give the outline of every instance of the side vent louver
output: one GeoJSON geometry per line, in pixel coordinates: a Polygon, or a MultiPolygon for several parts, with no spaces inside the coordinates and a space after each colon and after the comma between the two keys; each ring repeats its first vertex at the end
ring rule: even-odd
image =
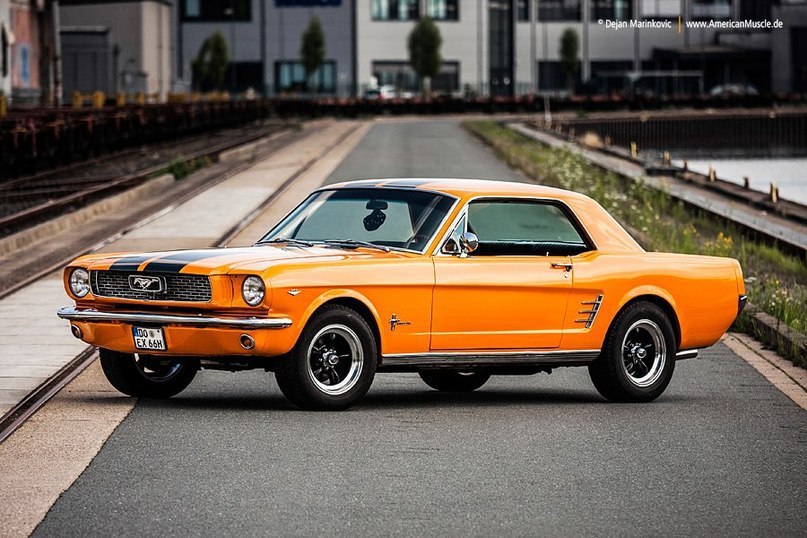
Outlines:
{"type": "Polygon", "coordinates": [[[584,308],[577,313],[587,315],[587,317],[580,319],[576,319],[575,322],[580,323],[585,323],[585,328],[589,329],[592,325],[596,317],[601,304],[603,300],[603,295],[601,294],[593,301],[585,301],[581,302],[584,308]]]}

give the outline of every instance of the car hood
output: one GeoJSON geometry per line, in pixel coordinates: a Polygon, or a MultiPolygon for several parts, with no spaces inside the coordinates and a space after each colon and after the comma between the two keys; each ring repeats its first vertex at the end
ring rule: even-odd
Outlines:
{"type": "Polygon", "coordinates": [[[328,247],[306,247],[270,245],[241,248],[218,248],[136,253],[122,253],[86,256],[77,260],[73,265],[85,265],[91,270],[105,270],[216,275],[242,271],[261,272],[275,265],[287,263],[341,261],[352,259],[364,259],[398,257],[404,255],[398,252],[386,252],[370,249],[344,249],[328,247]]]}

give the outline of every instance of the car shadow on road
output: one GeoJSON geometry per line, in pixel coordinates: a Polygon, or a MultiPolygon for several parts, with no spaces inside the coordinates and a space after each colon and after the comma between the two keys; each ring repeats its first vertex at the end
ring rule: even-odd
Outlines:
{"type": "Polygon", "coordinates": [[[467,393],[454,393],[429,390],[421,390],[409,392],[397,392],[391,393],[371,392],[358,404],[362,409],[385,408],[416,408],[423,409],[439,407],[477,406],[481,405],[506,407],[511,406],[557,404],[606,403],[604,399],[594,393],[581,391],[559,390],[544,389],[537,390],[479,390],[467,393]]]}
{"type": "MultiPolygon", "coordinates": [[[[384,392],[371,392],[355,406],[355,410],[405,409],[420,410],[433,408],[491,406],[503,407],[531,405],[596,404],[604,404],[606,401],[593,392],[545,389],[532,391],[481,390],[469,393],[446,393],[426,389],[426,390],[384,392]]],[[[281,395],[271,394],[239,395],[204,395],[199,393],[192,395],[182,395],[166,400],[140,398],[138,406],[163,409],[180,409],[250,411],[292,411],[298,409],[281,395]]]]}

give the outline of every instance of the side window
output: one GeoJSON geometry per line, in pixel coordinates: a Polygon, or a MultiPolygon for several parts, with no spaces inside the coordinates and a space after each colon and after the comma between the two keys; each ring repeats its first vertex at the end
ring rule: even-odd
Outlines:
{"type": "Polygon", "coordinates": [[[496,200],[475,202],[468,206],[468,230],[476,234],[479,240],[479,247],[473,255],[523,255],[568,256],[575,255],[588,250],[585,241],[561,208],[550,203],[520,200],[496,200]]]}

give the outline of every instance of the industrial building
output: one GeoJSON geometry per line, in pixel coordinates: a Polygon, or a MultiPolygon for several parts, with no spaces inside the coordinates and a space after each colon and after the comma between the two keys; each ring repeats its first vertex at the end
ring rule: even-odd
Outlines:
{"type": "Polygon", "coordinates": [[[204,39],[217,29],[226,36],[236,61],[230,84],[240,90],[251,87],[273,95],[300,92],[305,84],[299,52],[302,33],[310,18],[317,15],[325,28],[327,59],[317,76],[317,92],[341,96],[360,95],[367,87],[390,84],[402,90],[415,90],[418,82],[408,63],[406,40],[416,21],[425,15],[434,19],[441,31],[443,67],[431,86],[437,92],[488,95],[517,95],[537,92],[587,91],[594,92],[648,91],[653,93],[702,92],[719,85],[750,86],[761,92],[798,90],[805,69],[802,45],[807,5],[804,0],[757,1],[747,0],[273,0],[179,0],[177,4],[177,80],[186,86],[191,84],[190,64],[204,39]],[[774,19],[779,16],[787,26],[781,29],[690,28],[693,21],[721,21],[774,19]],[[565,30],[574,29],[579,41],[579,67],[573,75],[562,70],[559,42],[565,30]],[[645,28],[632,27],[630,21],[650,21],[645,28]]]}

